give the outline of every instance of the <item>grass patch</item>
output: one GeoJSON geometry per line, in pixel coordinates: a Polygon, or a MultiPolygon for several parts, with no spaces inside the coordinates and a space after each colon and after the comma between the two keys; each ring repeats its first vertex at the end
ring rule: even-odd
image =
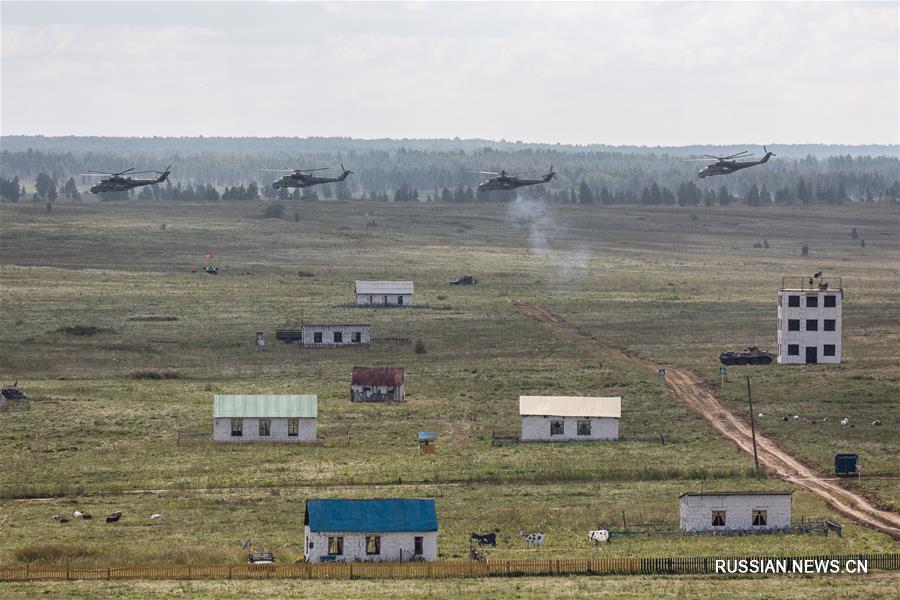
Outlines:
{"type": "Polygon", "coordinates": [[[55,330],[58,332],[73,336],[92,336],[104,333],[111,333],[114,331],[110,328],[106,328],[89,325],[74,325],[70,326],[65,326],[55,330]]]}
{"type": "Polygon", "coordinates": [[[88,558],[97,554],[94,550],[82,545],[50,544],[39,544],[33,545],[25,546],[16,550],[14,554],[17,561],[24,563],[56,563],[88,558]]]}
{"type": "Polygon", "coordinates": [[[179,378],[179,373],[177,369],[171,368],[160,369],[148,368],[144,368],[142,369],[133,369],[129,371],[128,376],[133,379],[153,380],[174,379],[179,378]]]}

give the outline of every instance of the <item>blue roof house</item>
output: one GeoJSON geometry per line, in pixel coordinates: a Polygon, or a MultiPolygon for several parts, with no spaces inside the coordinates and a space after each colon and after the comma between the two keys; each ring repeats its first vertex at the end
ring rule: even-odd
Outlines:
{"type": "Polygon", "coordinates": [[[306,502],[304,551],[307,562],[387,562],[432,561],[437,560],[437,534],[438,526],[434,499],[311,499],[306,502]]]}

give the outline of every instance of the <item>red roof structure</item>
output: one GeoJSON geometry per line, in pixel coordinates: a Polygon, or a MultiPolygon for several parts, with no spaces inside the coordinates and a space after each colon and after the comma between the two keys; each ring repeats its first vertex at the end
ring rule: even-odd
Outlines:
{"type": "Polygon", "coordinates": [[[399,386],[404,384],[404,368],[383,368],[353,367],[352,374],[351,385],[378,386],[399,386]]]}

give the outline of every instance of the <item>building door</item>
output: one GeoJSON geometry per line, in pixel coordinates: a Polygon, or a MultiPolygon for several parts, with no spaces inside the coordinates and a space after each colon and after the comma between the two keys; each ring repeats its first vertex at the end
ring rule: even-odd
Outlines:
{"type": "Polygon", "coordinates": [[[813,364],[817,363],[817,347],[806,347],[805,351],[806,353],[806,364],[813,364]]]}

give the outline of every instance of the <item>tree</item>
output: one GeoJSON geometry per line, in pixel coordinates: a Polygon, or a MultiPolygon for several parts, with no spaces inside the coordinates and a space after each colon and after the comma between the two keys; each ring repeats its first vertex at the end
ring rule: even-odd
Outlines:
{"type": "Polygon", "coordinates": [[[17,202],[25,194],[24,187],[20,187],[18,176],[11,179],[0,179],[0,198],[6,201],[13,202],[17,202]]]}
{"type": "Polygon", "coordinates": [[[71,201],[76,201],[80,199],[80,195],[78,191],[76,183],[73,177],[70,177],[66,182],[63,188],[63,195],[71,201]]]}
{"type": "Polygon", "coordinates": [[[730,203],[732,198],[724,185],[719,188],[717,196],[718,203],[722,206],[726,206],[730,203]]]}
{"type": "Polygon", "coordinates": [[[744,201],[745,205],[752,207],[758,207],[761,201],[759,189],[757,188],[756,184],[752,184],[750,188],[745,196],[744,201]]]}
{"type": "Polygon", "coordinates": [[[856,227],[853,227],[851,231],[851,239],[855,240],[859,238],[858,232],[856,227]]]}
{"type": "Polygon", "coordinates": [[[578,200],[580,204],[593,204],[595,200],[594,192],[586,182],[582,180],[579,187],[578,196],[578,200]]]}
{"type": "Polygon", "coordinates": [[[36,178],[35,187],[38,198],[54,200],[57,194],[55,182],[46,173],[40,172],[36,178]]]}

